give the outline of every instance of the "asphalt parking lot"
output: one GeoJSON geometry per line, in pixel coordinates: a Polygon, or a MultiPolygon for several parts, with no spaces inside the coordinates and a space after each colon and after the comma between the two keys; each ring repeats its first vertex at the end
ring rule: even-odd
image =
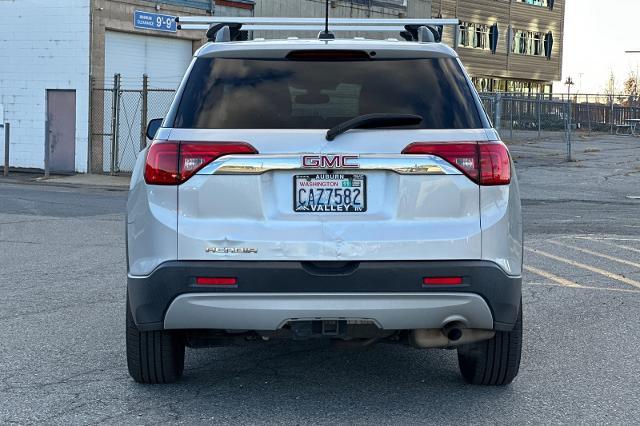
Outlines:
{"type": "Polygon", "coordinates": [[[541,142],[522,138],[511,145],[521,184],[525,219],[524,352],[520,376],[507,388],[472,387],[462,383],[454,351],[422,351],[406,347],[379,345],[362,352],[344,352],[323,343],[272,343],[264,346],[187,351],[185,378],[175,385],[145,386],[134,383],[127,374],[124,343],[125,259],[124,222],[126,191],[0,181],[0,423],[76,424],[81,423],[232,423],[255,424],[346,423],[367,424],[462,423],[596,423],[637,424],[640,413],[640,201],[640,152],[640,138],[597,136],[577,138],[574,145],[577,162],[564,163],[562,142],[552,137],[541,142]]]}

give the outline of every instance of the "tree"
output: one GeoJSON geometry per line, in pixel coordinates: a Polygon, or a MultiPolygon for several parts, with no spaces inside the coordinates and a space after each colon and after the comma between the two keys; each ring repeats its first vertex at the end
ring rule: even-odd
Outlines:
{"type": "Polygon", "coordinates": [[[637,101],[638,97],[638,75],[634,72],[630,72],[624,82],[623,88],[624,94],[628,97],[627,102],[630,105],[637,101]]]}

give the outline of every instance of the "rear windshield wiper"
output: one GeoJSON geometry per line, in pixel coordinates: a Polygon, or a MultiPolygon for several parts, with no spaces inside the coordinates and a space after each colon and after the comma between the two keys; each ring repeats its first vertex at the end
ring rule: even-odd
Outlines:
{"type": "Polygon", "coordinates": [[[364,128],[378,128],[400,126],[407,126],[420,124],[423,120],[423,116],[412,114],[378,113],[368,114],[359,116],[339,124],[328,130],[326,137],[327,140],[331,141],[341,134],[351,129],[364,128]]]}

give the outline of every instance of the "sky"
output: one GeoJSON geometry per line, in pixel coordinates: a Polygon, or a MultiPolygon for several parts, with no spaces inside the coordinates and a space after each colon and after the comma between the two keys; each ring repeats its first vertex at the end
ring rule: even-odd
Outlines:
{"type": "MultiPolygon", "coordinates": [[[[621,90],[624,81],[630,72],[635,72],[640,65],[640,54],[625,54],[626,50],[640,50],[640,0],[567,0],[565,22],[565,32],[563,66],[563,83],[569,75],[576,84],[571,90],[583,93],[602,93],[607,85],[612,70],[616,78],[615,83],[617,90],[621,90]]],[[[554,92],[565,86],[560,82],[554,85],[554,92]]]]}

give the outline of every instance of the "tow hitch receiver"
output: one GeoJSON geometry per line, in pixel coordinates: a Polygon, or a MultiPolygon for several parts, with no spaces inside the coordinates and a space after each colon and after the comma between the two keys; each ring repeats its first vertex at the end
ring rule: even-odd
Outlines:
{"type": "Polygon", "coordinates": [[[347,335],[347,320],[314,320],[312,321],[293,321],[289,323],[294,339],[299,340],[327,336],[339,337],[347,335]]]}

